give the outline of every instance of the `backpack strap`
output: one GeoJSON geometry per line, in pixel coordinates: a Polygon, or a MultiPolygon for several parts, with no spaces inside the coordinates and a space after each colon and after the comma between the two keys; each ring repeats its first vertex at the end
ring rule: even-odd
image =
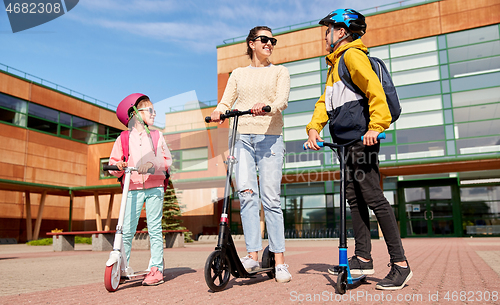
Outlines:
{"type": "Polygon", "coordinates": [[[122,159],[125,163],[126,162],[128,161],[129,153],[129,130],[124,130],[126,131],[122,131],[120,135],[122,150],[122,159]]]}
{"type": "Polygon", "coordinates": [[[338,70],[339,76],[341,80],[347,88],[354,92],[355,92],[363,96],[365,96],[361,89],[358,88],[353,82],[349,71],[345,63],[344,57],[345,53],[349,50],[348,48],[341,56],[338,62],[338,70]]]}

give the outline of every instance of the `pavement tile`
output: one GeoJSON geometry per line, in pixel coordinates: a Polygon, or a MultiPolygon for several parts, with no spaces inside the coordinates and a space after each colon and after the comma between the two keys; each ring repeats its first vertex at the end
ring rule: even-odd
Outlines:
{"type": "MultiPolygon", "coordinates": [[[[286,260],[293,277],[291,282],[283,284],[269,279],[265,274],[249,279],[237,279],[231,277],[226,290],[216,293],[211,292],[205,283],[203,268],[207,257],[214,249],[214,244],[199,243],[189,244],[184,248],[166,249],[164,254],[166,265],[164,284],[156,286],[142,286],[140,281],[123,283],[115,293],[110,293],[105,290],[103,283],[104,264],[109,256],[109,252],[93,252],[87,247],[77,246],[74,252],[52,252],[50,247],[31,247],[24,245],[0,245],[0,268],[4,285],[0,285],[0,304],[198,304],[249,304],[265,302],[275,304],[328,304],[332,303],[361,304],[500,304],[500,285],[496,265],[500,251],[500,238],[414,238],[403,240],[406,254],[414,275],[404,289],[392,292],[376,290],[374,285],[389,272],[389,257],[383,240],[374,240],[372,254],[376,273],[367,277],[367,282],[350,288],[345,295],[336,294],[334,288],[337,278],[327,273],[327,269],[338,262],[338,240],[287,240],[286,260]]],[[[132,251],[131,265],[137,270],[146,265],[149,258],[149,251],[132,251]]],[[[244,242],[236,242],[238,253],[244,257],[244,242]]],[[[353,254],[353,241],[349,240],[348,256],[353,254]]]]}

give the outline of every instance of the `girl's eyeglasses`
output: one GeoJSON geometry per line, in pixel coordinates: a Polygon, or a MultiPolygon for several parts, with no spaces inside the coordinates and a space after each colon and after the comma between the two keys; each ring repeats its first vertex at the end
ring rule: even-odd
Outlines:
{"type": "Polygon", "coordinates": [[[156,115],[156,111],[153,108],[149,107],[147,108],[141,108],[137,110],[140,111],[148,111],[151,116],[156,115]]]}
{"type": "Polygon", "coordinates": [[[271,38],[266,36],[260,35],[262,36],[258,36],[252,40],[254,41],[260,38],[260,41],[264,44],[268,43],[268,41],[271,41],[271,43],[274,47],[277,43],[277,39],[275,38],[271,38]]]}

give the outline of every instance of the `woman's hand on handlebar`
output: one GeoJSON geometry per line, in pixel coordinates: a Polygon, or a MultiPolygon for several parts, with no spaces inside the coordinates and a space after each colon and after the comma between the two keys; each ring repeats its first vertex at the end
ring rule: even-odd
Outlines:
{"type": "Polygon", "coordinates": [[[366,134],[363,137],[363,144],[366,146],[370,146],[374,145],[378,143],[377,137],[379,134],[379,132],[372,130],[368,130],[366,134]]]}
{"type": "Polygon", "coordinates": [[[262,109],[267,105],[263,103],[257,103],[251,108],[253,116],[262,115],[264,115],[268,112],[266,112],[262,109]]]}
{"type": "Polygon", "coordinates": [[[221,124],[225,121],[223,120],[221,120],[220,117],[222,114],[222,112],[218,111],[214,111],[213,113],[212,111],[211,117],[211,121],[214,122],[219,122],[219,124],[221,124]]]}
{"type": "Polygon", "coordinates": [[[324,142],[324,141],[320,136],[318,132],[314,129],[310,129],[309,132],[309,136],[308,140],[304,143],[304,147],[307,149],[319,150],[321,148],[316,144],[319,140],[319,142],[324,142]]]}
{"type": "Polygon", "coordinates": [[[118,162],[115,164],[121,172],[123,169],[124,168],[128,166],[127,162],[121,161],[119,162],[118,162]]]}

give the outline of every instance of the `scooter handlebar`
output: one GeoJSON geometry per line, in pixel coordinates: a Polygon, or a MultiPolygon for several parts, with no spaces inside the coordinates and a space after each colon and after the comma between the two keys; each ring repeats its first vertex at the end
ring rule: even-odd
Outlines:
{"type": "MultiPolygon", "coordinates": [[[[120,171],[120,169],[115,165],[103,165],[103,170],[106,171],[111,171],[109,170],[116,171],[120,171]]],[[[148,169],[147,173],[152,174],[156,173],[155,172],[155,168],[154,167],[150,167],[152,168],[148,169]]],[[[132,171],[137,171],[137,168],[135,167],[130,167],[128,168],[132,171]]]]}
{"type": "MultiPolygon", "coordinates": [[[[228,111],[227,110],[225,114],[221,114],[220,116],[220,120],[223,120],[227,118],[232,117],[248,114],[253,114],[252,109],[250,109],[246,111],[239,111],[236,109],[234,110],[228,111]]],[[[265,106],[261,109],[266,112],[270,112],[271,111],[271,107],[268,105],[265,106]]],[[[208,116],[206,117],[205,118],[205,122],[208,123],[212,122],[211,117],[212,116],[208,116]]]]}
{"type": "MultiPolygon", "coordinates": [[[[386,139],[386,135],[385,132],[381,132],[383,133],[379,133],[379,135],[377,137],[378,140],[385,139],[386,139]]],[[[316,144],[320,147],[324,147],[325,143],[326,142],[317,142],[316,144]]],[[[310,148],[306,148],[304,144],[303,147],[304,150],[306,150],[310,148]]],[[[363,140],[364,136],[361,136],[361,140],[363,140]]]]}

